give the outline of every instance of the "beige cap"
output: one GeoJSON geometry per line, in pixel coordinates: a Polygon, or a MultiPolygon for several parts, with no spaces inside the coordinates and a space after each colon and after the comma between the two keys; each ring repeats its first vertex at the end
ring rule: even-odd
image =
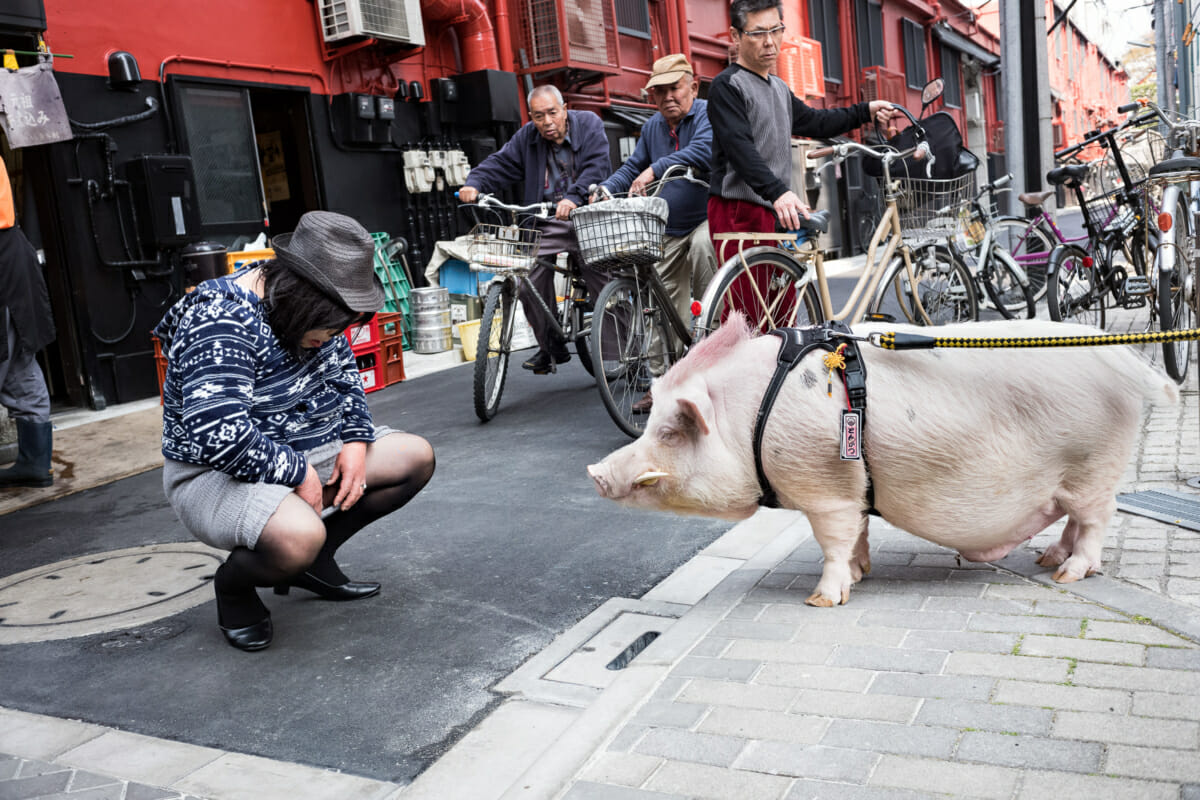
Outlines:
{"type": "Polygon", "coordinates": [[[691,66],[683,54],[672,54],[662,57],[654,62],[651,76],[645,86],[647,90],[654,86],[667,85],[672,85],[685,76],[690,76],[694,74],[691,66]]]}

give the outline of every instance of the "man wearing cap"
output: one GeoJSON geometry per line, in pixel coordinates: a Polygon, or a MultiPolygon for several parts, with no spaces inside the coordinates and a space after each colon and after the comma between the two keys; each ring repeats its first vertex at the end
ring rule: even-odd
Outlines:
{"type": "MultiPolygon", "coordinates": [[[[515,184],[521,187],[521,204],[552,203],[555,209],[554,219],[539,221],[542,234],[539,246],[539,262],[527,276],[549,309],[555,308],[554,269],[545,262],[565,251],[575,269],[580,272],[593,299],[608,281],[608,275],[583,265],[569,212],[585,202],[589,187],[602,181],[611,171],[608,140],[601,119],[591,111],[566,110],[560,90],[551,85],[541,85],[530,92],[526,100],[531,121],[522,127],[505,146],[472,169],[458,196],[463,203],[474,203],[480,192],[495,193],[515,184]]],[[[551,321],[522,280],[519,289],[523,310],[539,345],[539,351],[522,365],[536,374],[555,372],[555,365],[570,360],[565,344],[554,332],[551,321]]]]}
{"type": "MultiPolygon", "coordinates": [[[[618,170],[601,184],[611,193],[626,192],[642,195],[651,182],[662,177],[670,166],[679,165],[692,168],[697,177],[707,178],[711,160],[712,132],[708,119],[706,101],[697,97],[698,85],[691,66],[683,54],[672,54],[656,60],[645,90],[659,110],[643,125],[635,151],[618,170]]],[[[669,203],[669,214],[664,241],[664,255],[657,268],[682,320],[690,319],[690,297],[700,297],[715,271],[716,259],[709,239],[706,215],[707,189],[685,180],[672,180],[664,186],[659,195],[669,203]]]]}
{"type": "Polygon", "coordinates": [[[730,35],[737,49],[737,59],[714,79],[708,95],[708,110],[713,130],[714,146],[708,215],[711,235],[728,232],[774,232],[777,221],[786,230],[798,229],[800,217],[810,215],[807,205],[791,190],[792,174],[791,136],[830,138],[869,122],[872,116],[884,124],[896,113],[888,101],[863,102],[845,108],[813,109],[796,97],[774,72],[785,30],[780,0],[734,0],[730,9],[731,22],[730,35]]]}
{"type": "MultiPolygon", "coordinates": [[[[170,309],[155,330],[168,359],[163,391],[163,482],[167,499],[186,528],[200,541],[231,553],[213,577],[220,631],[231,646],[248,652],[268,647],[274,634],[270,614],[257,594],[256,587],[273,587],[278,595],[298,586],[327,600],[352,601],[378,593],[379,583],[349,580],[333,558],[337,549],[362,528],[406,504],[432,477],[435,454],[426,439],[373,424],[354,355],[343,332],[350,324],[364,324],[384,305],[384,291],[373,269],[374,247],[370,235],[357,221],[340,214],[315,210],[302,216],[294,233],[274,237],[275,259],[250,264],[231,275],[205,281],[170,309]]],[[[362,547],[355,561],[372,564],[371,550],[362,547]]]]}

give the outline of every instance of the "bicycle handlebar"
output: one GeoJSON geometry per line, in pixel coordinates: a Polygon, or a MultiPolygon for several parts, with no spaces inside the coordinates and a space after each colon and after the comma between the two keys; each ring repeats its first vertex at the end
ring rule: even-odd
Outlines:
{"type": "MultiPolygon", "coordinates": [[[[509,212],[518,215],[525,214],[542,218],[546,218],[552,215],[555,209],[555,204],[546,202],[524,205],[508,204],[498,199],[493,195],[480,192],[473,205],[483,208],[495,209],[509,212]]],[[[457,199],[460,194],[456,191],[453,196],[457,199]]]]}
{"type": "Polygon", "coordinates": [[[837,160],[844,160],[851,151],[856,151],[880,160],[889,166],[892,162],[911,156],[918,160],[928,159],[927,164],[927,175],[931,175],[933,166],[936,160],[927,141],[922,140],[913,147],[902,151],[887,149],[879,149],[851,141],[844,142],[834,145],[815,149],[807,152],[807,159],[814,160],[831,155],[837,160]]]}
{"type": "MultiPolygon", "coordinates": [[[[648,185],[653,188],[646,192],[646,196],[657,197],[665,185],[676,180],[684,180],[707,189],[710,184],[702,179],[695,177],[692,166],[681,164],[673,164],[665,171],[663,175],[648,185]]],[[[591,184],[588,188],[588,197],[601,193],[600,201],[615,199],[613,194],[604,184],[591,184]]]]}
{"type": "MultiPolygon", "coordinates": [[[[1155,105],[1148,113],[1132,117],[1119,125],[1103,130],[1095,130],[1088,133],[1082,141],[1074,145],[1055,152],[1054,156],[1056,160],[1061,160],[1075,154],[1092,143],[1112,136],[1127,128],[1141,125],[1152,121],[1158,118],[1170,124],[1155,105]]],[[[1128,104],[1125,106],[1121,106],[1118,111],[1125,109],[1132,105],[1136,107],[1140,104],[1128,104]]]]}

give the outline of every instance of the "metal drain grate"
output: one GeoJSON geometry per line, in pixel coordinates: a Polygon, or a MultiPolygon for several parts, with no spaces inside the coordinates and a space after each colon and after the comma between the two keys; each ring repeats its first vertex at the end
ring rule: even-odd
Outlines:
{"type": "Polygon", "coordinates": [[[1200,531],[1200,496],[1167,491],[1148,490],[1139,492],[1117,495],[1118,510],[1151,518],[1195,531],[1200,531]]]}

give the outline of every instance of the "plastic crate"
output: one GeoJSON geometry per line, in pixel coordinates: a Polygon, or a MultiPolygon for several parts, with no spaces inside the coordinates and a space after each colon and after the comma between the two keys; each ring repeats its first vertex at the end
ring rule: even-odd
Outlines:
{"type": "Polygon", "coordinates": [[[266,249],[232,252],[226,253],[227,270],[227,274],[235,271],[244,265],[252,262],[274,258],[275,254],[273,249],[266,249]]]}
{"type": "Polygon", "coordinates": [[[361,325],[354,325],[346,329],[345,334],[351,346],[353,352],[357,355],[379,348],[380,340],[379,315],[375,315],[369,322],[361,325]]]}
{"type": "Polygon", "coordinates": [[[401,342],[397,341],[383,344],[382,349],[384,360],[384,385],[390,385],[405,380],[405,375],[403,360],[403,347],[401,342]]]}
{"type": "Polygon", "coordinates": [[[380,344],[386,344],[392,341],[400,341],[403,337],[403,313],[398,312],[381,312],[375,316],[378,321],[380,344]]]}
{"type": "Polygon", "coordinates": [[[373,350],[356,355],[356,362],[365,392],[369,393],[380,390],[385,386],[383,366],[380,349],[377,347],[373,350]]]}

